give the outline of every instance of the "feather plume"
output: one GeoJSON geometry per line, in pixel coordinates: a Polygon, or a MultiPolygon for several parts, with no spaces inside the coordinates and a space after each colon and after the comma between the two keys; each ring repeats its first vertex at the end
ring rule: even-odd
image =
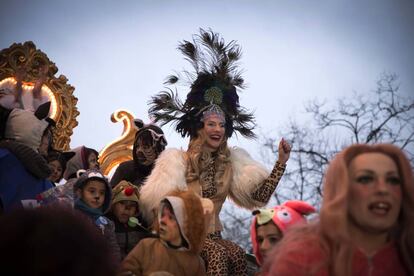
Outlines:
{"type": "Polygon", "coordinates": [[[159,122],[163,125],[173,120],[177,120],[181,116],[183,105],[178,97],[177,93],[174,93],[170,88],[169,91],[163,91],[150,99],[149,106],[150,104],[149,114],[153,117],[155,122],[159,122]]]}
{"type": "Polygon", "coordinates": [[[226,134],[229,138],[235,130],[244,136],[251,138],[255,136],[252,130],[255,126],[253,114],[246,111],[239,104],[239,98],[237,92],[237,88],[241,89],[245,88],[241,70],[239,70],[238,63],[242,55],[241,47],[233,40],[226,44],[224,40],[218,33],[200,28],[199,33],[193,36],[191,41],[184,40],[179,44],[178,49],[192,66],[195,71],[185,71],[168,76],[164,84],[169,85],[174,85],[182,81],[184,75],[190,87],[190,91],[187,95],[184,105],[170,88],[169,91],[163,91],[151,99],[149,112],[156,122],[160,121],[163,125],[169,122],[174,123],[178,132],[183,136],[189,135],[192,137],[197,135],[197,130],[202,127],[201,118],[204,109],[211,104],[211,94],[218,100],[221,109],[226,115],[226,134]]]}

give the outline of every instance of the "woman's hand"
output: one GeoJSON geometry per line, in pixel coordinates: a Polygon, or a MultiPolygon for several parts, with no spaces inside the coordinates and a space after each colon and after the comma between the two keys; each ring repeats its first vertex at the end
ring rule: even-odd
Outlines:
{"type": "Polygon", "coordinates": [[[291,145],[283,138],[282,138],[279,143],[278,150],[278,162],[282,164],[286,164],[290,156],[291,149],[291,145]]]}

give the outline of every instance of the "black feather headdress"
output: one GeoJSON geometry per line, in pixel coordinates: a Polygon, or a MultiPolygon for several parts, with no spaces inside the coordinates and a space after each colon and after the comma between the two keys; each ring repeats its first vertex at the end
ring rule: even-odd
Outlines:
{"type": "MultiPolygon", "coordinates": [[[[224,115],[226,122],[226,136],[230,138],[235,130],[242,135],[250,138],[255,136],[253,132],[254,125],[254,116],[239,105],[239,98],[236,89],[243,89],[244,81],[237,67],[241,54],[240,46],[234,41],[226,44],[222,38],[211,30],[207,31],[200,29],[200,34],[193,36],[192,42],[184,40],[178,48],[194,68],[194,72],[185,71],[182,73],[190,84],[190,90],[184,103],[180,101],[176,92],[168,88],[151,98],[149,112],[156,122],[159,121],[163,125],[170,122],[176,123],[176,130],[183,136],[197,137],[197,130],[203,127],[202,116],[203,112],[208,109],[220,109],[224,115]]],[[[181,74],[167,76],[165,84],[172,85],[182,80],[181,74]]]]}

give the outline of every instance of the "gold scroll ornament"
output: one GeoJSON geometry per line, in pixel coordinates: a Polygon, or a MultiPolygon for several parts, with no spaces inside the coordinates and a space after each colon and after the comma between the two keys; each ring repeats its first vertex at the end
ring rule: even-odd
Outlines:
{"type": "Polygon", "coordinates": [[[126,110],[118,110],[111,114],[111,122],[116,123],[122,121],[124,126],[123,131],[121,136],[106,146],[102,149],[99,155],[99,161],[101,170],[104,175],[110,175],[111,171],[117,166],[121,163],[127,161],[132,160],[132,154],[133,144],[135,139],[135,135],[138,129],[135,125],[134,120],[134,115],[126,110]]]}
{"type": "Polygon", "coordinates": [[[52,130],[53,134],[53,148],[60,150],[68,150],[73,129],[78,125],[76,118],[79,114],[76,104],[78,99],[73,95],[74,87],[67,83],[68,79],[63,75],[55,76],[58,71],[57,66],[41,50],[37,49],[33,42],[29,41],[22,43],[15,43],[9,47],[0,51],[0,87],[13,86],[16,82],[15,76],[19,68],[25,68],[26,72],[22,87],[24,91],[30,93],[33,88],[36,81],[40,76],[40,68],[47,65],[46,79],[41,89],[42,95],[45,95],[51,102],[51,110],[48,116],[56,122],[56,127],[52,130]]]}

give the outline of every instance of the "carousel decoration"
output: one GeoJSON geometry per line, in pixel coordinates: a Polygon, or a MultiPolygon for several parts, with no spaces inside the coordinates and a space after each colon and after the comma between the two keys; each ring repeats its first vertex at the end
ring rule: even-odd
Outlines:
{"type": "Polygon", "coordinates": [[[105,175],[110,175],[111,171],[117,167],[120,163],[131,160],[133,159],[132,154],[133,144],[135,139],[135,135],[138,130],[134,122],[134,115],[130,112],[126,110],[118,110],[111,114],[111,122],[116,123],[122,121],[124,126],[123,131],[121,136],[103,148],[99,154],[99,160],[101,172],[105,175]]]}
{"type": "Polygon", "coordinates": [[[56,77],[55,75],[58,71],[57,67],[41,50],[37,49],[33,42],[28,41],[24,43],[15,43],[9,47],[0,51],[0,89],[6,94],[13,91],[17,81],[16,76],[18,71],[24,69],[25,73],[22,82],[22,99],[24,109],[35,109],[33,97],[31,93],[37,80],[44,74],[45,80],[41,88],[41,93],[42,101],[51,101],[51,107],[49,117],[54,120],[56,124],[53,130],[53,147],[58,150],[68,150],[73,129],[78,123],[76,118],[79,114],[76,105],[77,99],[73,94],[75,88],[67,83],[67,78],[63,75],[56,77]]]}

